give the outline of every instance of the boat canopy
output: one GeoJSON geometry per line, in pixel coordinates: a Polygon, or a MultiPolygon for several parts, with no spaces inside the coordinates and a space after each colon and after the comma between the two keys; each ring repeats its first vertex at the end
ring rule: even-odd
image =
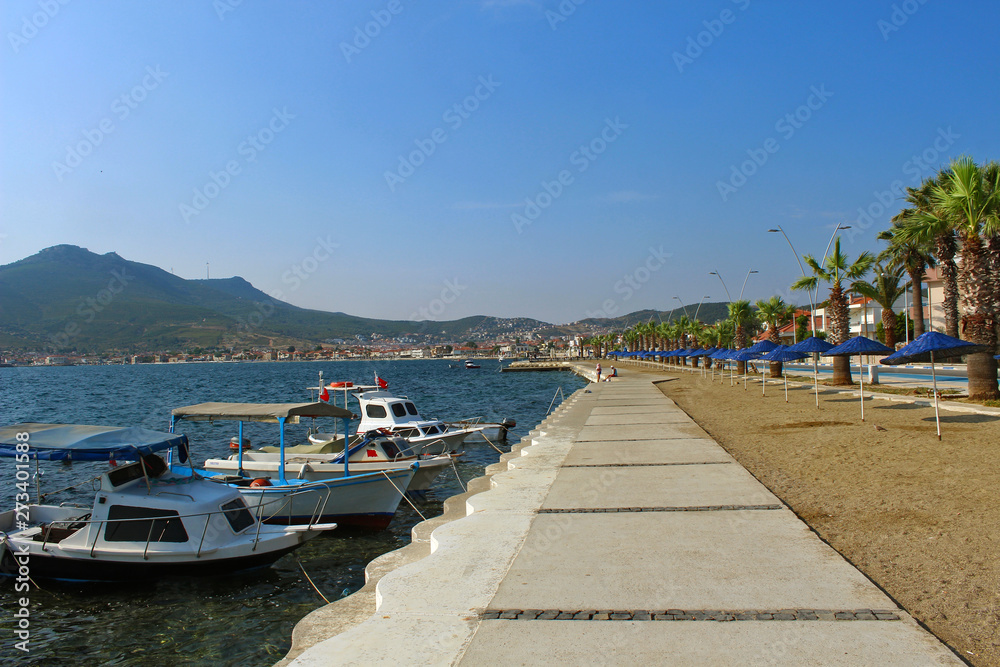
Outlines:
{"type": "Polygon", "coordinates": [[[25,453],[17,451],[17,446],[26,442],[29,447],[28,456],[35,459],[72,461],[77,460],[101,461],[110,460],[136,460],[141,456],[176,447],[181,449],[182,460],[186,459],[188,440],[185,435],[160,432],[138,427],[117,427],[85,425],[23,423],[0,427],[0,456],[13,456],[25,453]],[[28,439],[23,442],[16,437],[21,433],[28,433],[28,439]]]}
{"type": "Polygon", "coordinates": [[[334,417],[348,419],[356,418],[350,411],[324,402],[306,403],[277,403],[269,404],[208,402],[185,407],[176,408],[171,413],[174,420],[205,421],[221,420],[277,423],[281,418],[290,423],[298,423],[299,417],[334,417]]]}

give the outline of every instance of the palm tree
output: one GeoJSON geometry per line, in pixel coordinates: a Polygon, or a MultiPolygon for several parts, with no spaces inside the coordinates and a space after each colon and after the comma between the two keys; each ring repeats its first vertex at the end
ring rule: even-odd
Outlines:
{"type": "MultiPolygon", "coordinates": [[[[752,328],[755,315],[750,303],[748,300],[739,300],[728,303],[728,308],[729,320],[733,323],[734,331],[734,342],[736,349],[742,349],[746,347],[748,336],[748,330],[752,328]]],[[[741,374],[745,374],[746,362],[737,362],[737,372],[741,374]]]]}
{"type": "Polygon", "coordinates": [[[881,316],[885,338],[885,345],[894,348],[896,343],[895,330],[897,317],[894,308],[895,303],[903,296],[904,287],[899,284],[904,272],[902,266],[894,269],[886,269],[880,263],[875,268],[877,276],[874,284],[862,280],[854,281],[850,290],[881,305],[882,311],[881,316]]]}
{"type": "Polygon", "coordinates": [[[958,245],[954,219],[938,206],[933,196],[934,191],[949,178],[949,172],[945,169],[935,177],[926,179],[920,188],[907,188],[906,200],[911,206],[903,210],[892,219],[899,222],[898,235],[902,240],[911,240],[928,246],[932,245],[942,280],[945,334],[958,338],[958,294],[956,257],[958,245]]]}
{"type": "MultiPolygon", "coordinates": [[[[787,305],[780,296],[776,295],[767,300],[760,300],[756,302],[759,317],[767,326],[768,338],[772,343],[780,344],[780,336],[778,330],[792,319],[796,307],[787,305]]],[[[782,378],[783,368],[782,362],[770,362],[770,377],[775,378],[782,378]]]]}
{"type": "MultiPolygon", "coordinates": [[[[843,288],[843,280],[858,281],[865,275],[875,261],[873,256],[866,251],[861,253],[857,259],[852,262],[841,251],[839,235],[835,242],[833,253],[826,258],[826,267],[822,266],[809,254],[803,258],[814,274],[800,278],[794,282],[790,288],[799,290],[816,288],[820,280],[830,283],[829,306],[831,313],[831,330],[830,342],[836,345],[845,342],[849,336],[849,315],[847,298],[843,288]]],[[[838,356],[834,358],[832,385],[853,384],[848,356],[838,356]]]]}
{"type": "Polygon", "coordinates": [[[914,322],[914,337],[924,334],[924,316],[922,292],[922,284],[925,277],[927,268],[935,266],[935,262],[932,248],[927,241],[910,237],[903,231],[904,222],[898,213],[893,219],[892,227],[878,234],[877,239],[888,241],[889,245],[879,256],[879,260],[888,261],[888,268],[904,267],[910,279],[912,299],[910,317],[914,322]]]}
{"type": "Polygon", "coordinates": [[[932,196],[933,202],[953,220],[961,244],[958,283],[962,298],[961,330],[965,339],[989,347],[987,352],[968,355],[967,362],[969,397],[974,400],[994,400],[1000,397],[997,381],[997,364],[993,356],[996,352],[997,336],[995,325],[998,302],[997,278],[990,273],[993,263],[990,250],[990,238],[997,235],[1000,224],[1000,165],[994,162],[981,166],[977,165],[966,155],[952,162],[949,174],[939,186],[935,187],[932,196]]]}

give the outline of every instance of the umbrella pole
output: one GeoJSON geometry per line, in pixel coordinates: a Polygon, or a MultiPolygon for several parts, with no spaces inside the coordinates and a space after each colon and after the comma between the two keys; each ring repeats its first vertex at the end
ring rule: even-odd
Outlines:
{"type": "Polygon", "coordinates": [[[864,373],[863,356],[859,354],[859,366],[860,370],[859,379],[860,386],[861,404],[861,419],[863,423],[865,421],[864,414],[864,406],[863,377],[864,373]]]}
{"type": "Polygon", "coordinates": [[[786,404],[788,401],[788,395],[787,393],[788,389],[787,380],[787,376],[788,375],[783,372],[784,380],[784,386],[785,398],[786,404]]]}
{"type": "MultiPolygon", "coordinates": [[[[766,377],[765,372],[761,369],[762,394],[762,396],[766,396],[766,377]]],[[[763,366],[760,368],[763,369],[763,366]]],[[[767,365],[770,366],[770,364],[767,365]]]]}
{"type": "Polygon", "coordinates": [[[938,404],[938,393],[936,387],[936,377],[934,367],[934,360],[933,349],[930,353],[932,376],[932,381],[934,396],[934,404],[937,435],[938,440],[941,441],[941,435],[939,415],[938,404]]]}
{"type": "Polygon", "coordinates": [[[816,407],[819,408],[818,393],[818,372],[817,361],[818,353],[814,353],[813,359],[814,363],[814,389],[815,395],[816,407]]]}

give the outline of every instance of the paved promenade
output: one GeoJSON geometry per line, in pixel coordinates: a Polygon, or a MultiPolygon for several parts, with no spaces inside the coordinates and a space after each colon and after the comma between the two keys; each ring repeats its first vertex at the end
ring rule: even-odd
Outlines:
{"type": "MultiPolygon", "coordinates": [[[[772,665],[958,665],[962,662],[816,535],[654,386],[649,375],[624,372],[619,379],[581,389],[488,473],[443,519],[432,520],[428,543],[413,546],[410,558],[387,555],[395,569],[378,574],[373,597],[377,612],[346,599],[336,634],[299,654],[293,665],[360,664],[408,665],[563,664],[772,665]]],[[[332,623],[339,605],[303,622],[316,641],[332,623]]]]}

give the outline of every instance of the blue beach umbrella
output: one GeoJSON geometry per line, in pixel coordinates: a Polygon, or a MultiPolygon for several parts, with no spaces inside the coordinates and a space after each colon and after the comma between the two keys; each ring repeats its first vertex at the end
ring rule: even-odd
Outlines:
{"type": "Polygon", "coordinates": [[[897,365],[915,362],[930,362],[931,366],[937,436],[940,441],[941,437],[936,379],[934,368],[935,361],[970,354],[987,351],[989,347],[976,344],[933,331],[929,331],[917,337],[914,341],[892,354],[880,360],[880,364],[891,365],[897,365]]]}
{"type": "Polygon", "coordinates": [[[864,376],[863,355],[868,354],[891,354],[893,350],[883,344],[860,335],[844,342],[828,350],[825,356],[845,356],[849,357],[856,354],[859,356],[860,376],[859,374],[861,407],[861,420],[865,422],[864,415],[863,374],[864,376]]]}
{"type": "Polygon", "coordinates": [[[813,355],[814,377],[814,389],[817,410],[819,408],[818,393],[818,356],[835,346],[823,339],[816,336],[812,336],[789,347],[790,351],[811,353],[813,355]]]}
{"type": "MultiPolygon", "coordinates": [[[[745,348],[738,351],[733,355],[733,361],[746,362],[751,360],[755,360],[763,356],[764,352],[760,351],[756,351],[752,348],[745,348]]],[[[746,391],[747,385],[747,377],[746,368],[745,366],[744,379],[744,388],[746,391]]]]}
{"type": "MultiPolygon", "coordinates": [[[[787,346],[783,345],[779,345],[770,352],[761,357],[762,360],[778,362],[784,362],[796,360],[804,358],[808,356],[806,353],[793,351],[787,346]]],[[[784,380],[785,399],[788,403],[787,386],[787,373],[782,373],[784,380]]]]}
{"type": "Polygon", "coordinates": [[[748,349],[755,352],[767,353],[780,346],[778,344],[766,339],[762,339],[764,340],[759,341],[748,349]]]}

